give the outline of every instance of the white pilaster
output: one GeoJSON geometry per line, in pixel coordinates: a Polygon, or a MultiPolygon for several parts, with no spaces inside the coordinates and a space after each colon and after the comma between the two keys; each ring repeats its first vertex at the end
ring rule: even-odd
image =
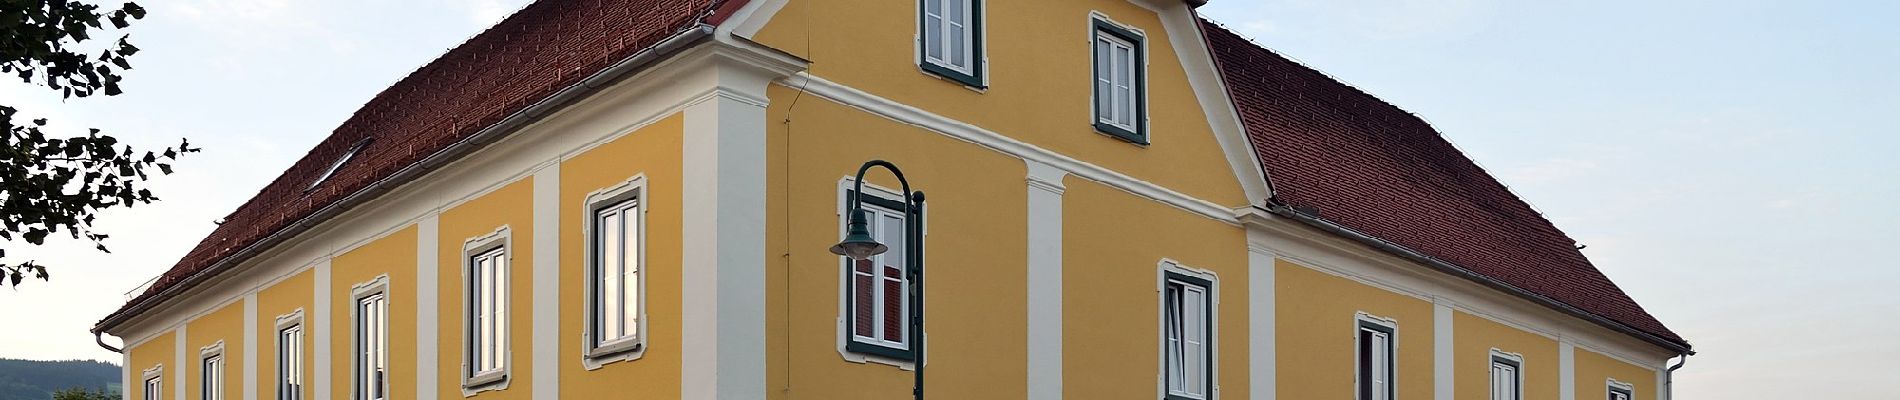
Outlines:
{"type": "Polygon", "coordinates": [[[1668,391],[1668,373],[1666,369],[1658,369],[1656,372],[1656,383],[1653,385],[1656,389],[1655,396],[1654,398],[1662,400],[1674,400],[1668,391]]]}
{"type": "Polygon", "coordinates": [[[770,58],[778,53],[745,49],[751,45],[720,40],[687,51],[673,60],[691,67],[691,73],[679,79],[706,87],[706,93],[685,108],[681,205],[686,223],[682,229],[682,316],[682,398],[724,400],[765,399],[765,238],[766,186],[765,91],[771,80],[790,74],[792,65],[770,58]]]}
{"type": "Polygon", "coordinates": [[[1559,385],[1560,387],[1559,400],[1574,400],[1576,391],[1574,366],[1575,346],[1566,339],[1559,342],[1559,385]]]}
{"type": "Polygon", "coordinates": [[[314,354],[310,355],[314,365],[312,376],[314,400],[330,400],[332,391],[331,376],[332,349],[331,342],[332,325],[331,320],[331,294],[332,286],[330,261],[326,259],[319,262],[314,268],[314,299],[312,325],[313,329],[309,331],[314,341],[314,354]]]}
{"type": "Polygon", "coordinates": [[[539,400],[557,399],[559,395],[559,358],[561,345],[559,304],[560,296],[559,273],[560,269],[559,246],[560,223],[559,219],[560,167],[558,163],[542,168],[533,175],[533,238],[532,247],[533,327],[531,331],[533,350],[531,365],[533,398],[539,400]]]}
{"type": "Polygon", "coordinates": [[[1270,249],[1262,244],[1254,243],[1250,237],[1249,248],[1248,290],[1249,294],[1249,359],[1250,399],[1261,400],[1272,400],[1277,397],[1276,296],[1275,285],[1276,257],[1270,249]]]}
{"type": "MultiPolygon", "coordinates": [[[[196,364],[189,363],[187,334],[187,325],[182,323],[175,329],[175,366],[177,372],[170,378],[164,378],[170,381],[174,391],[176,399],[187,399],[187,384],[191,378],[190,372],[196,364]]],[[[195,350],[189,354],[196,354],[195,350]]]]}
{"type": "Polygon", "coordinates": [[[1435,301],[1434,310],[1434,386],[1435,400],[1454,400],[1455,393],[1454,388],[1455,379],[1454,320],[1454,309],[1441,301],[1435,301]]]}
{"type": "Polygon", "coordinates": [[[241,336],[243,341],[243,353],[242,400],[257,400],[258,384],[258,354],[257,332],[258,328],[257,307],[257,296],[255,291],[246,295],[243,301],[244,313],[243,332],[241,336]]]}
{"type": "Polygon", "coordinates": [[[1027,276],[1028,398],[1032,400],[1062,400],[1063,386],[1063,273],[1062,254],[1063,228],[1062,209],[1065,171],[1050,165],[1031,160],[1024,160],[1027,164],[1027,223],[1028,247],[1027,276]]]}
{"type": "Polygon", "coordinates": [[[417,314],[415,343],[416,361],[416,394],[419,399],[437,398],[439,375],[439,296],[439,215],[432,211],[417,222],[416,299],[417,314]]]}

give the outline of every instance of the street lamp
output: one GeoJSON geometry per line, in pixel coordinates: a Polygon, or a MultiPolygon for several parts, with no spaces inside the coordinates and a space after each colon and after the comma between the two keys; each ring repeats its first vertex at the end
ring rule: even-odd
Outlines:
{"type": "Polygon", "coordinates": [[[914,378],[913,396],[917,400],[923,400],[924,376],[924,351],[923,316],[924,304],[922,227],[921,219],[925,196],[921,191],[912,191],[901,171],[892,163],[882,160],[872,160],[863,164],[857,172],[853,191],[849,195],[847,211],[847,231],[844,239],[830,248],[830,252],[856,260],[865,260],[889,250],[887,245],[879,242],[869,234],[868,212],[863,209],[860,197],[863,192],[864,175],[871,167],[882,167],[890,171],[898,179],[905,198],[903,210],[905,225],[904,240],[905,266],[908,277],[910,313],[909,323],[910,349],[912,355],[914,378]]]}

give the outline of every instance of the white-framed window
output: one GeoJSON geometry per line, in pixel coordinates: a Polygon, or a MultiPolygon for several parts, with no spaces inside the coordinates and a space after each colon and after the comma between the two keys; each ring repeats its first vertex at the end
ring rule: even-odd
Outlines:
{"type": "Polygon", "coordinates": [[[1494,349],[1490,355],[1491,365],[1490,370],[1491,400],[1522,400],[1522,388],[1523,358],[1519,355],[1499,351],[1494,349]]]}
{"type": "Polygon", "coordinates": [[[304,355],[304,332],[300,313],[294,313],[279,318],[275,336],[276,344],[277,366],[276,392],[278,400],[303,400],[304,371],[303,367],[304,355]]]}
{"type": "MultiPolygon", "coordinates": [[[[914,360],[910,346],[910,291],[907,239],[905,205],[900,196],[869,189],[861,199],[872,237],[889,247],[885,253],[863,260],[841,257],[846,278],[845,282],[847,351],[903,361],[914,360]]],[[[848,202],[854,192],[846,189],[843,197],[848,202]]],[[[922,215],[920,210],[914,214],[922,215]]]]}
{"type": "Polygon", "coordinates": [[[464,367],[462,371],[464,389],[489,386],[505,380],[508,374],[510,285],[509,229],[503,226],[492,233],[465,241],[463,249],[464,293],[464,367]]]}
{"type": "Polygon", "coordinates": [[[981,0],[919,0],[920,20],[918,37],[922,61],[920,65],[924,70],[973,87],[982,87],[982,45],[981,0]]]}
{"type": "Polygon", "coordinates": [[[586,270],[588,300],[584,354],[591,368],[606,362],[636,359],[644,352],[645,327],[644,244],[645,235],[644,178],[637,176],[621,184],[590,194],[585,205],[588,219],[585,223],[588,253],[586,270]]]}
{"type": "Polygon", "coordinates": [[[162,376],[147,376],[143,381],[142,400],[162,400],[162,393],[163,389],[162,380],[162,376]]]}
{"type": "Polygon", "coordinates": [[[1162,289],[1162,326],[1165,399],[1202,400],[1211,398],[1214,379],[1213,349],[1212,342],[1214,327],[1214,281],[1207,276],[1164,267],[1162,289]]]}
{"type": "Polygon", "coordinates": [[[1393,400],[1396,394],[1396,323],[1392,320],[1359,313],[1355,320],[1356,338],[1356,373],[1357,400],[1393,400]]]}
{"type": "Polygon", "coordinates": [[[1146,61],[1143,36],[1137,31],[1098,18],[1092,20],[1094,25],[1092,44],[1093,70],[1094,124],[1098,131],[1135,143],[1146,144],[1148,140],[1146,129],[1145,72],[1146,61]]]}
{"type": "Polygon", "coordinates": [[[387,277],[380,277],[375,280],[354,289],[352,312],[352,342],[354,346],[352,386],[351,398],[355,400],[382,400],[388,398],[389,389],[388,352],[388,306],[387,277]]]}
{"type": "Polygon", "coordinates": [[[1627,383],[1618,381],[1614,379],[1608,379],[1606,384],[1607,388],[1607,400],[1634,400],[1634,385],[1627,383]]]}
{"type": "Polygon", "coordinates": [[[201,357],[201,369],[201,400],[225,400],[225,362],[222,352],[213,352],[201,357]]]}

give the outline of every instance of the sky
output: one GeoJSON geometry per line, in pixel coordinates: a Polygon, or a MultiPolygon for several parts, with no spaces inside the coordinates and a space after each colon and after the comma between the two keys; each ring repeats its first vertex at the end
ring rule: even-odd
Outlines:
{"type": "MultiPolygon", "coordinates": [[[[1763,399],[1778,398],[1885,399],[1900,391],[1891,363],[1900,353],[1891,338],[1900,326],[1889,314],[1900,309],[1900,260],[1880,251],[1900,239],[1900,160],[1896,120],[1900,99],[1900,1],[1778,1],[1212,0],[1201,12],[1268,47],[1419,115],[1580,242],[1596,265],[1648,310],[1695,345],[1698,352],[1676,376],[1681,398],[1763,399]]],[[[94,344],[86,328],[124,302],[126,293],[173,264],[226,215],[293,162],[378,91],[524,4],[525,0],[412,1],[170,0],[145,4],[152,12],[131,30],[138,53],[121,96],[62,101],[46,91],[0,82],[0,101],[73,133],[94,126],[141,147],[167,146],[186,136],[204,150],[177,164],[179,173],[153,182],[162,203],[105,213],[100,224],[114,253],[101,255],[76,242],[8,250],[55,266],[53,280],[0,290],[6,321],[0,331],[0,358],[119,360],[94,344]]]]}

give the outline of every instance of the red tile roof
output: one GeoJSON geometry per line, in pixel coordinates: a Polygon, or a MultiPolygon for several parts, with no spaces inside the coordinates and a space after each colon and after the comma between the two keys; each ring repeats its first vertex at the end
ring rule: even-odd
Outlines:
{"type": "Polygon", "coordinates": [[[747,1],[743,0],[540,0],[529,5],[406,76],[370,100],[318,145],[230,215],[208,236],[147,289],[99,324],[98,330],[140,304],[159,301],[157,295],[300,220],[450,146],[669,37],[704,23],[717,25],[747,1]],[[312,187],[313,181],[354,146],[367,140],[367,144],[325,181],[312,187]]]}
{"type": "Polygon", "coordinates": [[[1591,264],[1569,237],[1448,142],[1425,121],[1386,102],[1272,52],[1212,22],[1202,20],[1205,36],[1245,127],[1273,187],[1275,200],[1331,223],[1394,244],[1686,347],[1687,342],[1654,318],[1591,264]]]}

